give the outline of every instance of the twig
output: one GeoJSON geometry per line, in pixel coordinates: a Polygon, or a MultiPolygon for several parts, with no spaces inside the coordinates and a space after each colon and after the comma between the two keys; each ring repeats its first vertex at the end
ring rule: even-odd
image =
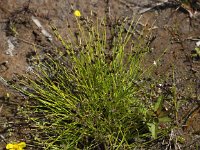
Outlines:
{"type": "Polygon", "coordinates": [[[42,48],[46,48],[46,47],[36,44],[32,43],[21,38],[16,38],[19,40],[27,44],[31,44],[30,45],[42,48]]]}
{"type": "Polygon", "coordinates": [[[139,14],[142,14],[152,10],[153,9],[157,9],[161,7],[166,7],[179,6],[180,4],[172,2],[170,2],[167,0],[163,1],[165,2],[156,3],[154,6],[147,8],[145,8],[139,11],[139,14]]]}
{"type": "Polygon", "coordinates": [[[199,37],[195,38],[193,37],[189,37],[185,40],[197,41],[200,41],[200,38],[199,37]]]}
{"type": "Polygon", "coordinates": [[[1,134],[0,135],[1,139],[7,144],[7,143],[4,136],[1,134]]]}
{"type": "Polygon", "coordinates": [[[0,114],[1,112],[3,107],[3,103],[2,106],[0,108],[0,114]]]}

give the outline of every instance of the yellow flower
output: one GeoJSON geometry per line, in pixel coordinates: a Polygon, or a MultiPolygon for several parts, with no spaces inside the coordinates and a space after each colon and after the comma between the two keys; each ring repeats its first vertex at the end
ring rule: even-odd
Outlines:
{"type": "Polygon", "coordinates": [[[24,142],[19,142],[21,143],[12,144],[10,143],[6,145],[6,149],[9,150],[24,150],[25,146],[26,148],[26,143],[24,142]]]}
{"type": "Polygon", "coordinates": [[[79,10],[75,10],[73,14],[77,17],[80,17],[81,15],[80,11],[79,10]]]}

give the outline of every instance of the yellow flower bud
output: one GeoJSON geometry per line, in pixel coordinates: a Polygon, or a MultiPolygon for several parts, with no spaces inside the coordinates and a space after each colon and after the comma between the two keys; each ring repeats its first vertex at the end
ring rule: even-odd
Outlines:
{"type": "Polygon", "coordinates": [[[80,17],[81,15],[81,14],[79,10],[75,10],[74,13],[74,14],[76,17],[80,17]]]}

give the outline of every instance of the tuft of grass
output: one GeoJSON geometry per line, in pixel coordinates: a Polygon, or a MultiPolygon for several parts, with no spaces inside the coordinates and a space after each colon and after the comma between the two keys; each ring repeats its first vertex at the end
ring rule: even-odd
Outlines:
{"type": "Polygon", "coordinates": [[[28,97],[34,104],[26,106],[31,112],[26,112],[26,114],[33,125],[37,129],[37,133],[34,139],[41,148],[54,150],[61,149],[131,149],[142,146],[152,140],[167,134],[167,129],[158,129],[161,120],[168,122],[169,118],[160,119],[155,116],[155,112],[161,111],[163,100],[161,95],[155,104],[149,105],[148,99],[144,99],[145,96],[140,94],[143,90],[143,83],[139,84],[146,70],[142,70],[141,65],[143,61],[143,57],[149,49],[144,30],[143,29],[137,37],[137,21],[126,19],[110,27],[105,20],[101,20],[97,19],[96,23],[92,23],[90,20],[84,19],[81,21],[76,17],[78,31],[74,36],[73,31],[69,30],[69,36],[66,41],[62,38],[56,28],[52,26],[56,37],[65,49],[64,51],[58,49],[52,54],[46,54],[44,60],[39,60],[39,54],[37,55],[39,63],[36,66],[31,76],[24,76],[22,80],[18,81],[13,87],[28,97]]]}

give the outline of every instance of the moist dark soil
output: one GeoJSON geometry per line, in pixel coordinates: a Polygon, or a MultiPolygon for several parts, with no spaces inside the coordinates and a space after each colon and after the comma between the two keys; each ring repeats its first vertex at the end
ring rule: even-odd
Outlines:
{"type": "MultiPolygon", "coordinates": [[[[52,31],[49,25],[52,24],[57,27],[58,30],[63,37],[67,36],[66,29],[74,25],[74,21],[72,11],[74,9],[78,9],[82,12],[83,16],[89,16],[91,13],[99,17],[109,17],[112,22],[125,17],[141,16],[139,23],[142,27],[152,29],[151,41],[150,43],[151,51],[146,55],[145,67],[154,66],[152,75],[155,80],[159,81],[163,88],[175,86],[177,90],[176,93],[178,102],[180,100],[180,109],[177,120],[180,127],[176,130],[172,131],[169,136],[171,139],[167,141],[168,146],[168,150],[174,141],[173,137],[181,136],[184,140],[176,144],[172,149],[197,149],[200,145],[200,57],[195,50],[196,44],[200,39],[200,13],[197,8],[195,16],[191,16],[187,10],[181,7],[179,3],[172,1],[172,3],[157,6],[165,1],[161,0],[98,0],[75,0],[72,2],[60,0],[22,0],[18,1],[10,0],[0,0],[0,76],[7,80],[11,80],[17,76],[26,73],[31,72],[33,59],[36,50],[42,53],[50,52],[54,47],[56,40],[42,34],[42,29],[51,35],[53,35],[52,31]],[[33,21],[33,17],[39,21],[43,27],[39,28],[33,21]],[[145,13],[146,8],[153,8],[145,13]]],[[[30,126],[21,114],[19,113],[23,107],[25,102],[22,96],[18,94],[13,90],[7,87],[5,82],[0,77],[0,149],[5,149],[6,142],[19,141],[24,141],[29,144],[27,149],[31,149],[31,142],[34,138],[30,132],[34,132],[34,128],[30,126]]],[[[161,140],[151,149],[163,149],[161,140]]]]}

